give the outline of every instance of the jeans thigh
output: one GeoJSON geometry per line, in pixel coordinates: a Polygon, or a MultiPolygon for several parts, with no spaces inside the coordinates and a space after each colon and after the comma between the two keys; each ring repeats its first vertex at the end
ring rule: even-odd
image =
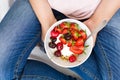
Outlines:
{"type": "Polygon", "coordinates": [[[105,28],[101,30],[98,34],[95,46],[93,50],[91,55],[87,61],[81,65],[74,68],[72,68],[70,69],[80,75],[80,77],[84,80],[111,80],[115,79],[113,80],[118,80],[120,79],[120,75],[117,73],[120,73],[120,46],[119,48],[120,42],[119,43],[120,39],[120,11],[119,9],[116,13],[111,19],[105,27],[105,28]]]}
{"type": "Polygon", "coordinates": [[[120,46],[119,48],[120,44],[120,11],[119,9],[116,13],[108,23],[104,29],[99,32],[97,39],[96,45],[94,49],[94,50],[96,54],[96,56],[97,62],[99,66],[99,70],[101,75],[103,79],[104,80],[119,80],[120,78],[120,74],[117,73],[120,73],[120,46]]]}
{"type": "Polygon", "coordinates": [[[29,3],[29,0],[16,0],[16,1],[8,12],[7,14],[0,24],[0,80],[12,80],[18,77],[21,73],[26,62],[27,58],[29,55],[31,51],[38,42],[40,39],[41,30],[39,22],[36,17],[29,3]]]}
{"type": "Polygon", "coordinates": [[[59,72],[53,68],[46,64],[42,62],[33,60],[28,60],[23,71],[23,73],[21,77],[21,80],[76,80],[76,79],[68,75],[62,74],[64,73],[59,72]]]}

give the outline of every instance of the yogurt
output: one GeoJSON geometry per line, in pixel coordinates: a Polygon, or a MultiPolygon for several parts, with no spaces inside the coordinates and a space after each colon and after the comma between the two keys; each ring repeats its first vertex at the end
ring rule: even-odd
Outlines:
{"type": "Polygon", "coordinates": [[[70,56],[74,53],[69,50],[69,47],[66,46],[68,45],[64,45],[62,51],[61,49],[61,54],[64,56],[70,56]]]}

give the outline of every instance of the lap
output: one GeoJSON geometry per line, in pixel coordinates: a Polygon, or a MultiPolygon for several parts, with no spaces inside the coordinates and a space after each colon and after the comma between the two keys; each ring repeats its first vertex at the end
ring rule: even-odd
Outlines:
{"type": "MultiPolygon", "coordinates": [[[[120,39],[120,22],[119,24],[120,18],[120,10],[117,11],[117,12],[112,18],[103,30],[99,32],[101,33],[98,34],[98,36],[95,48],[94,51],[95,49],[97,60],[99,61],[97,61],[99,65],[101,71],[100,71],[102,75],[102,76],[106,76],[104,75],[106,74],[107,79],[114,79],[118,80],[120,77],[119,77],[120,75],[116,73],[120,73],[120,61],[119,63],[120,59],[120,46],[119,48],[120,42],[119,43],[120,39]],[[107,71],[107,75],[106,73],[107,71]]],[[[104,77],[103,77],[104,80],[106,78],[104,77]]]]}
{"type": "Polygon", "coordinates": [[[77,79],[70,77],[68,74],[67,76],[63,74],[60,72],[59,72],[48,65],[39,61],[32,60],[28,60],[23,71],[23,73],[21,77],[21,80],[75,80],[77,79]]]}
{"type": "Polygon", "coordinates": [[[0,24],[0,60],[0,67],[1,65],[0,72],[0,79],[5,80],[17,78],[20,74],[23,68],[25,63],[26,63],[27,58],[29,55],[31,51],[38,42],[40,40],[40,36],[39,38],[41,32],[40,29],[40,25],[28,1],[30,0],[16,0],[16,1],[6,15],[0,24]]]}

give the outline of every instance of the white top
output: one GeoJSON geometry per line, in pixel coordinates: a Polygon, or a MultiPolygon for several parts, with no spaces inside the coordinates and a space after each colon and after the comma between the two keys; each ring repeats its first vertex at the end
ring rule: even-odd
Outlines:
{"type": "Polygon", "coordinates": [[[101,0],[48,0],[48,1],[50,5],[53,9],[57,10],[70,18],[81,20],[82,19],[89,18],[93,13],[97,7],[101,0]]]}

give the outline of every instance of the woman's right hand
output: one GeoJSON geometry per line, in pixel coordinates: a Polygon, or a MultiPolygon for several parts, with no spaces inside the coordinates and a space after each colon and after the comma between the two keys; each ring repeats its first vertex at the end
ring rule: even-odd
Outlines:
{"type": "MultiPolygon", "coordinates": [[[[90,30],[92,33],[95,29],[97,24],[91,19],[87,19],[89,20],[84,21],[84,23],[90,30]]],[[[95,45],[97,34],[97,33],[93,35],[93,39],[94,45],[95,45]]]]}
{"type": "Polygon", "coordinates": [[[47,24],[43,24],[42,27],[42,39],[44,42],[45,36],[49,28],[56,22],[58,21],[54,18],[53,20],[47,20],[49,21],[45,23],[47,24]]]}

